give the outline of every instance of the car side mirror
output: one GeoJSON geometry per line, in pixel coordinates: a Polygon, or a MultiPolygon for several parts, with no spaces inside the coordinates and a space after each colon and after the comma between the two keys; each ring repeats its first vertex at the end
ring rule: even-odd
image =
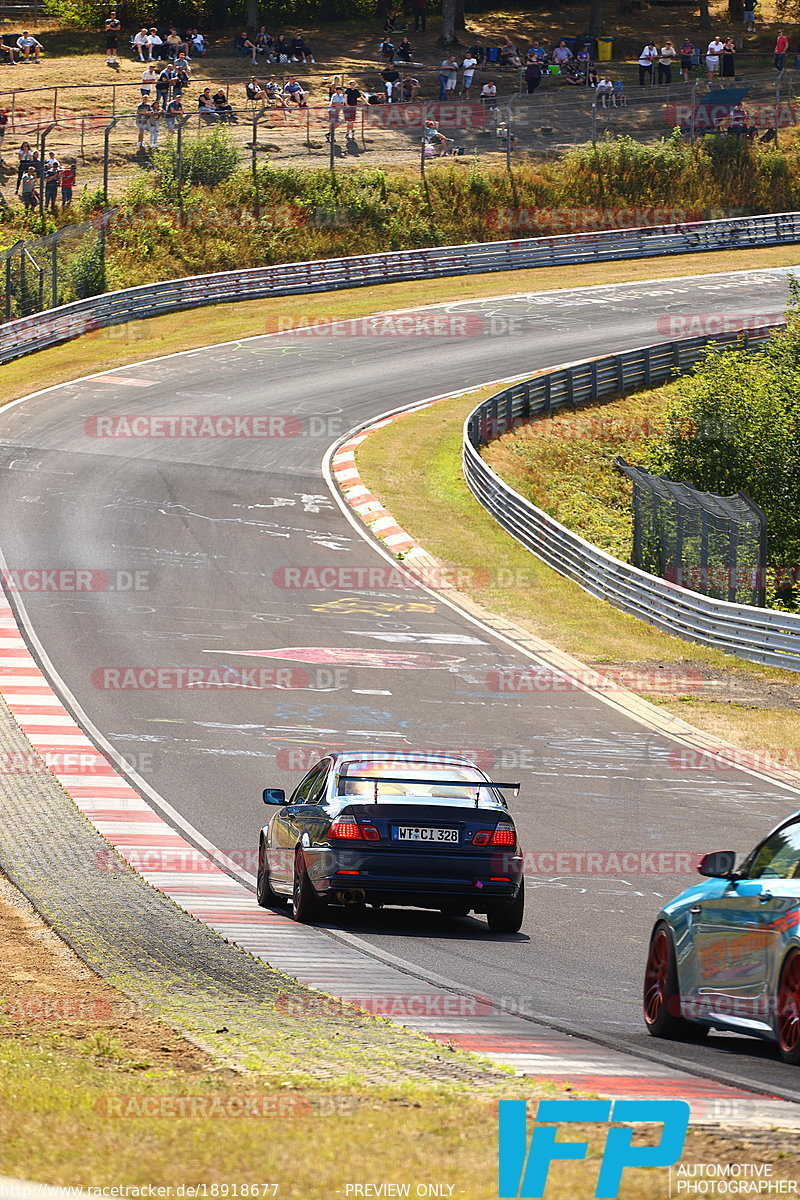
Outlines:
{"type": "Polygon", "coordinates": [[[704,877],[729,878],[733,875],[736,862],[736,851],[724,851],[712,852],[703,856],[698,866],[698,873],[704,877]]]}
{"type": "Polygon", "coordinates": [[[279,788],[265,788],[263,792],[263,801],[265,804],[278,805],[284,805],[286,801],[284,790],[279,788]]]}

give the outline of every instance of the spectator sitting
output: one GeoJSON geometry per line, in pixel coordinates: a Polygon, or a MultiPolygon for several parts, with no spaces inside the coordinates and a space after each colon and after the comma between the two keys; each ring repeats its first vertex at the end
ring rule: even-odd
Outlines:
{"type": "Polygon", "coordinates": [[[397,31],[396,14],[391,9],[387,15],[384,27],[384,34],[390,34],[397,31]]]}
{"type": "Polygon", "coordinates": [[[22,60],[26,63],[31,61],[31,54],[33,54],[33,60],[35,64],[40,64],[40,52],[43,48],[36,38],[29,34],[28,30],[24,30],[22,34],[17,40],[16,46],[22,53],[22,60]]]}
{"type": "Polygon", "coordinates": [[[152,50],[149,44],[147,28],[142,28],[132,39],[131,45],[134,53],[140,62],[152,61],[152,50]]]}
{"type": "Polygon", "coordinates": [[[398,71],[393,67],[387,67],[381,73],[381,78],[384,84],[388,102],[390,103],[399,99],[401,77],[398,71]]]}
{"type": "Polygon", "coordinates": [[[16,49],[12,46],[5,45],[3,41],[2,35],[0,35],[0,51],[7,55],[9,60],[10,65],[17,65],[15,58],[16,49]]]}
{"type": "Polygon", "coordinates": [[[396,50],[396,60],[410,64],[413,60],[413,48],[408,38],[404,35],[396,50]]]}
{"type": "Polygon", "coordinates": [[[193,56],[202,57],[207,53],[204,36],[196,30],[187,31],[187,39],[190,43],[193,56]]]}
{"type": "Polygon", "coordinates": [[[177,32],[175,28],[171,27],[166,38],[166,43],[171,57],[175,58],[181,53],[188,54],[188,48],[186,43],[177,32]]]}
{"type": "Polygon", "coordinates": [[[402,99],[406,102],[413,102],[421,89],[421,85],[419,80],[413,76],[405,75],[402,81],[402,99]]]}
{"type": "Polygon", "coordinates": [[[590,63],[587,73],[587,80],[590,87],[596,88],[600,78],[596,66],[590,63]]]}
{"type": "Polygon", "coordinates": [[[613,80],[606,74],[597,84],[595,90],[596,99],[600,101],[602,107],[608,107],[609,102],[613,102],[614,90],[613,80]]]}
{"type": "Polygon", "coordinates": [[[212,96],[215,110],[220,120],[226,121],[232,123],[237,123],[237,117],[234,110],[227,97],[225,91],[221,89],[212,96]]]}
{"type": "Polygon", "coordinates": [[[305,63],[309,60],[314,61],[309,48],[307,46],[303,37],[299,35],[295,35],[290,42],[290,49],[292,61],[301,61],[305,63]]]}
{"type": "Polygon", "coordinates": [[[562,40],[559,45],[552,53],[552,57],[553,63],[559,67],[559,70],[563,72],[567,64],[572,60],[573,56],[572,51],[567,47],[566,43],[562,40]]]}
{"type": "Polygon", "coordinates": [[[191,68],[188,61],[185,56],[181,54],[175,61],[174,67],[175,71],[175,79],[173,83],[173,96],[180,97],[182,91],[190,86],[191,68]]]}
{"type": "Polygon", "coordinates": [[[479,40],[476,43],[469,47],[467,52],[469,56],[475,58],[479,67],[485,67],[487,62],[487,51],[479,40]]]}
{"type": "Polygon", "coordinates": [[[306,94],[301,85],[297,82],[296,78],[292,76],[284,87],[284,93],[290,102],[301,108],[307,107],[307,99],[306,94]]]}
{"type": "Polygon", "coordinates": [[[279,63],[283,62],[287,64],[290,60],[291,54],[291,46],[282,33],[275,41],[274,50],[276,59],[279,63]]]}
{"type": "Polygon", "coordinates": [[[499,144],[504,147],[509,146],[513,148],[517,140],[517,136],[510,132],[506,121],[501,121],[497,127],[496,134],[499,144]]]}
{"type": "Polygon", "coordinates": [[[490,80],[485,83],[482,88],[479,99],[484,106],[491,111],[497,108],[497,89],[494,81],[490,80]]]}
{"type": "Polygon", "coordinates": [[[201,119],[206,123],[216,122],[218,118],[217,110],[211,94],[210,87],[206,87],[198,98],[198,112],[201,119]]]}
{"type": "Polygon", "coordinates": [[[627,106],[627,99],[624,93],[624,85],[622,80],[617,80],[614,84],[614,106],[627,106]]]}
{"type": "Polygon", "coordinates": [[[274,42],[272,37],[262,25],[257,34],[255,40],[257,53],[266,55],[267,61],[271,61],[271,53],[274,46],[274,42]]]}
{"type": "Polygon", "coordinates": [[[246,85],[246,97],[248,101],[255,102],[265,102],[267,94],[257,81],[255,76],[251,76],[249,81],[246,85]]]}
{"type": "Polygon", "coordinates": [[[434,147],[434,158],[436,155],[436,147],[439,147],[439,156],[444,156],[447,152],[447,148],[451,143],[452,139],[449,139],[438,130],[436,123],[432,120],[426,120],[424,131],[424,139],[427,144],[434,147]]]}
{"type": "Polygon", "coordinates": [[[277,106],[285,110],[286,106],[284,102],[281,86],[277,78],[274,76],[265,84],[264,89],[267,99],[267,103],[271,106],[277,106]]]}
{"type": "Polygon", "coordinates": [[[236,37],[235,48],[237,56],[250,57],[252,63],[256,65],[257,59],[257,52],[255,43],[251,39],[248,32],[243,31],[236,37]]]}
{"type": "Polygon", "coordinates": [[[381,60],[390,64],[394,64],[395,54],[395,48],[392,42],[386,38],[380,43],[379,51],[381,60]]]}
{"type": "Polygon", "coordinates": [[[548,57],[546,49],[536,40],[534,40],[527,52],[526,58],[530,59],[535,59],[544,64],[547,60],[548,57]]]}
{"type": "Polygon", "coordinates": [[[154,58],[161,58],[162,52],[163,42],[156,28],[152,27],[148,32],[147,41],[150,53],[149,54],[150,61],[154,58]]]}
{"type": "Polygon", "coordinates": [[[508,38],[500,51],[500,68],[509,66],[517,68],[521,66],[521,61],[517,49],[508,38]]]}

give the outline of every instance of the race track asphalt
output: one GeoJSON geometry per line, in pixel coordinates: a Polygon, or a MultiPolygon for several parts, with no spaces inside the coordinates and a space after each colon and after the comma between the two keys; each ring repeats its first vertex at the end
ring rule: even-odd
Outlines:
{"type": "MultiPolygon", "coordinates": [[[[360,588],[345,573],[323,588],[286,588],[285,568],[389,568],[344,518],[324,483],[320,464],[327,447],[355,425],[401,405],[551,365],[665,340],[663,317],[689,313],[776,314],[787,300],[785,272],[765,271],[576,290],[443,305],[435,328],[427,317],[415,336],[270,336],[193,351],[50,389],[0,412],[1,550],[9,570],[75,568],[105,572],[113,586],[90,592],[21,592],[23,614],[79,708],[118,752],[130,757],[147,783],[209,841],[224,850],[251,854],[265,813],[259,797],[264,785],[294,786],[306,756],[336,748],[449,748],[478,754],[497,774],[524,784],[513,806],[525,850],[541,852],[592,850],[691,853],[731,846],[744,852],[776,820],[800,804],[796,793],[742,771],[681,770],[674,743],[585,692],[556,687],[523,694],[493,692],[491,673],[504,666],[526,666],[525,656],[429,595],[391,586],[360,588]],[[260,415],[293,436],[217,438],[96,436],[106,418],[164,414],[260,415]],[[108,687],[116,669],[168,667],[179,682],[184,668],[272,672],[288,687],[275,688],[269,675],[244,676],[241,687],[108,687]]],[[[651,1048],[640,1017],[641,973],[649,930],[658,907],[690,881],[672,874],[578,875],[530,874],[525,925],[520,937],[494,938],[479,918],[446,924],[432,916],[398,910],[331,917],[331,928],[370,948],[485,994],[518,1011],[543,1014],[637,1047],[651,1048]]],[[[768,1045],[714,1034],[690,1059],[764,1084],[800,1089],[796,1069],[781,1065],[768,1045]]],[[[688,1049],[663,1043],[658,1048],[685,1061],[688,1049]]]]}

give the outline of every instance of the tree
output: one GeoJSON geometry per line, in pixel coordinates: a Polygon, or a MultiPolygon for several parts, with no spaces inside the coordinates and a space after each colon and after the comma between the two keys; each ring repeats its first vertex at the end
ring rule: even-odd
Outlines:
{"type": "Polygon", "coordinates": [[[603,11],[603,0],[591,0],[588,33],[590,37],[595,37],[603,34],[604,30],[603,11]]]}
{"type": "Polygon", "coordinates": [[[442,7],[442,12],[441,33],[437,42],[441,47],[448,49],[458,44],[455,34],[456,22],[457,0],[443,0],[442,7]]]}
{"type": "Polygon", "coordinates": [[[710,29],[711,25],[709,6],[709,0],[700,0],[700,27],[705,30],[710,29]]]}
{"type": "Polygon", "coordinates": [[[254,32],[258,30],[260,23],[259,8],[259,4],[258,0],[247,0],[246,11],[246,20],[248,28],[254,32]]]}

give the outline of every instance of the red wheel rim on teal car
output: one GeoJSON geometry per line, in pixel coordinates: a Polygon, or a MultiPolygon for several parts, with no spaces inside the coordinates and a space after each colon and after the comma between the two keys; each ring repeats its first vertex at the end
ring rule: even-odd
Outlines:
{"type": "Polygon", "coordinates": [[[796,1049],[800,1040],[800,952],[795,951],[788,959],[783,970],[778,991],[778,1039],[782,1050],[790,1052],[796,1049]]]}
{"type": "Polygon", "coordinates": [[[654,1024],[661,1014],[666,998],[669,957],[668,935],[664,929],[660,929],[653,937],[649,951],[644,984],[644,1015],[648,1024],[654,1024]]]}

